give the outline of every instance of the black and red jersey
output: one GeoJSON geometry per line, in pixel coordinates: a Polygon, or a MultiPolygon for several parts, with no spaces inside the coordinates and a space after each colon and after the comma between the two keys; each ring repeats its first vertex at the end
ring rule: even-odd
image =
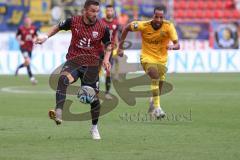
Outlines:
{"type": "Polygon", "coordinates": [[[84,23],[83,18],[82,16],[77,16],[72,18],[71,18],[64,21],[59,24],[59,29],[62,30],[71,30],[72,34],[71,44],[70,44],[67,55],[66,57],[68,61],[71,61],[80,65],[85,66],[94,65],[98,65],[99,61],[99,51],[102,47],[102,42],[106,45],[110,43],[110,39],[109,30],[100,20],[97,20],[94,24],[90,25],[84,23]]]}
{"type": "Polygon", "coordinates": [[[101,19],[104,24],[109,28],[110,34],[111,43],[114,44],[115,42],[115,38],[116,38],[119,27],[119,24],[117,18],[115,18],[110,22],[109,20],[108,22],[106,18],[103,18],[101,19]]]}
{"type": "Polygon", "coordinates": [[[18,36],[16,37],[20,36],[20,40],[24,43],[22,44],[20,44],[20,48],[23,50],[25,50],[31,52],[33,48],[33,40],[37,35],[37,28],[36,30],[35,26],[26,27],[24,26],[20,26],[18,29],[16,36],[18,36]]]}

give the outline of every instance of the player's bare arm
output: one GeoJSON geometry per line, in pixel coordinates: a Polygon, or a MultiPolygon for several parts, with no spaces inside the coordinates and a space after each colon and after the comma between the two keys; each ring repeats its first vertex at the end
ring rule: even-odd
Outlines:
{"type": "Polygon", "coordinates": [[[121,58],[123,56],[124,52],[123,53],[123,48],[124,42],[127,36],[129,31],[133,31],[131,30],[131,26],[129,23],[123,30],[123,32],[122,32],[118,47],[118,54],[121,58]]]}
{"type": "Polygon", "coordinates": [[[103,62],[103,65],[106,70],[110,71],[111,67],[111,65],[109,61],[112,51],[112,45],[110,44],[108,44],[105,49],[105,54],[103,62]]]}
{"type": "Polygon", "coordinates": [[[55,27],[54,25],[46,35],[40,36],[37,38],[35,43],[38,44],[42,44],[49,38],[59,32],[59,30],[60,30],[58,25],[55,25],[55,27]]]}
{"type": "Polygon", "coordinates": [[[105,53],[103,61],[103,67],[108,71],[110,71],[111,67],[111,65],[109,61],[110,57],[112,53],[112,45],[110,37],[110,32],[108,27],[105,28],[105,33],[103,38],[102,41],[105,46],[105,53]]]}

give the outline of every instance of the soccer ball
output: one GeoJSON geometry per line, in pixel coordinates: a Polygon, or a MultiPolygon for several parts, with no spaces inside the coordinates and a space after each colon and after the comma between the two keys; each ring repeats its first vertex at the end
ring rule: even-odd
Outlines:
{"type": "Polygon", "coordinates": [[[80,90],[78,92],[77,96],[80,102],[84,103],[85,104],[90,104],[95,100],[96,94],[95,90],[91,87],[89,86],[83,85],[85,86],[81,86],[80,90]]]}

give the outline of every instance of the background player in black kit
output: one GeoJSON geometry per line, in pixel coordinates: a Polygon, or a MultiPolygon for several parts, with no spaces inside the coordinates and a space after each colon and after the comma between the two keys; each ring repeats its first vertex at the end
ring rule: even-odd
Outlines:
{"type": "MultiPolygon", "coordinates": [[[[102,42],[105,46],[105,55],[103,61],[103,66],[108,70],[110,70],[111,66],[109,62],[109,58],[111,54],[112,49],[110,41],[110,35],[109,30],[101,21],[96,18],[100,8],[99,5],[100,5],[99,1],[95,0],[86,0],[84,7],[84,11],[82,16],[76,16],[59,23],[59,25],[54,26],[46,35],[37,39],[36,43],[41,44],[45,42],[48,38],[54,35],[61,30],[71,30],[72,34],[71,44],[70,44],[66,58],[67,60],[65,64],[62,69],[60,77],[58,83],[56,94],[56,106],[55,110],[51,110],[49,113],[50,118],[54,120],[57,124],[61,124],[62,120],[62,112],[66,97],[66,92],[68,85],[73,83],[79,79],[80,77],[81,81],[81,85],[86,85],[94,88],[97,93],[98,91],[98,80],[99,64],[100,58],[99,51],[102,46],[102,42]]],[[[101,139],[97,126],[100,109],[100,102],[97,97],[91,104],[92,127],[90,131],[93,139],[101,139]]]]}

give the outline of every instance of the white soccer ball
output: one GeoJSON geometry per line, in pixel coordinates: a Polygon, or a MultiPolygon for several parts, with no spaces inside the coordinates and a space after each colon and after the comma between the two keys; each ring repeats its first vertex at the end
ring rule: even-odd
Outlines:
{"type": "Polygon", "coordinates": [[[95,100],[96,94],[95,90],[91,87],[89,86],[83,85],[85,86],[81,86],[79,92],[78,90],[78,94],[77,96],[80,102],[84,103],[85,104],[90,104],[95,100]]]}

